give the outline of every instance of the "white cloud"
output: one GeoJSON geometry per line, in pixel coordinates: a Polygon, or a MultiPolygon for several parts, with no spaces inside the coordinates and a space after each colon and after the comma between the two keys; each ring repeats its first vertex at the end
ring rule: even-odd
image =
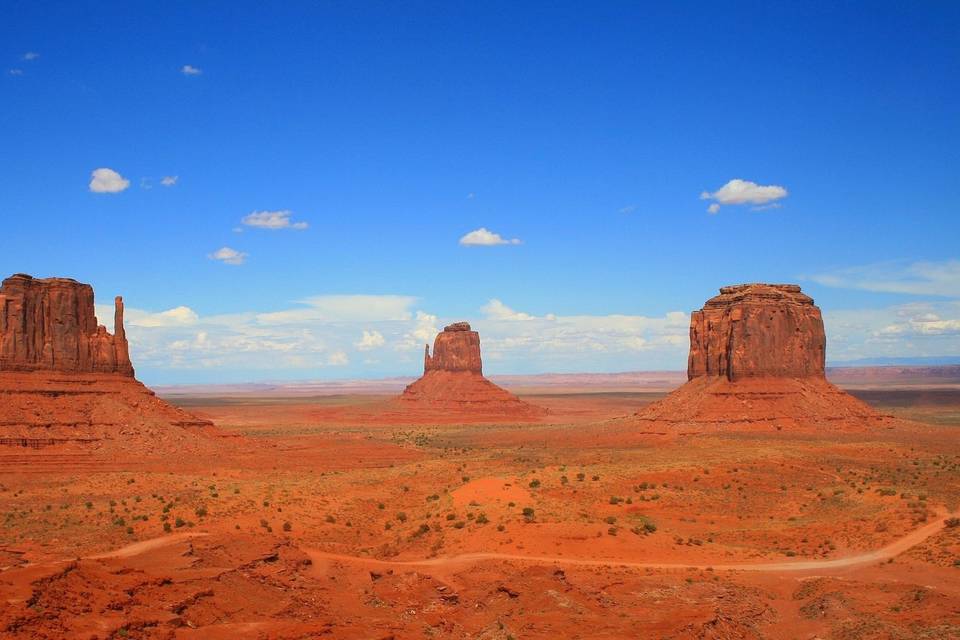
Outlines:
{"type": "Polygon", "coordinates": [[[298,301],[303,307],[258,314],[257,319],[260,323],[273,325],[284,324],[293,324],[313,321],[318,322],[342,322],[406,321],[413,317],[409,309],[416,299],[410,296],[390,295],[325,295],[311,297],[298,301]]]}
{"type": "Polygon", "coordinates": [[[203,73],[201,69],[188,64],[181,67],[181,73],[188,76],[197,76],[203,73]]]}
{"type": "Polygon", "coordinates": [[[213,253],[208,255],[209,259],[220,261],[226,264],[233,265],[243,265],[249,254],[238,251],[229,247],[222,247],[213,253]]]}
{"type": "Polygon", "coordinates": [[[331,366],[344,366],[349,364],[349,359],[347,354],[343,351],[335,351],[328,356],[327,360],[327,364],[331,366]]]}
{"type": "Polygon", "coordinates": [[[147,313],[135,311],[131,312],[125,312],[125,323],[132,326],[149,327],[159,327],[178,326],[194,324],[198,321],[199,317],[197,313],[190,308],[185,306],[179,306],[168,310],[156,313],[147,313]]]}
{"type": "Polygon", "coordinates": [[[520,245],[522,241],[516,238],[512,239],[506,239],[497,234],[482,227],[464,235],[459,241],[460,244],[466,246],[483,246],[508,245],[520,245]]]}
{"type": "Polygon", "coordinates": [[[22,59],[26,61],[32,61],[40,57],[39,53],[33,52],[28,52],[24,54],[23,53],[22,59]]]}
{"type": "Polygon", "coordinates": [[[467,194],[466,199],[474,199],[476,198],[476,194],[472,192],[467,194]]]}
{"type": "Polygon", "coordinates": [[[89,184],[89,191],[97,193],[118,193],[127,189],[130,185],[130,181],[121,176],[118,172],[108,168],[97,168],[91,174],[91,180],[89,184]]]}
{"type": "Polygon", "coordinates": [[[248,226],[273,230],[288,229],[302,230],[308,228],[308,223],[304,222],[292,222],[290,218],[293,213],[289,210],[279,210],[275,211],[255,211],[249,214],[242,219],[242,224],[248,226]]]}
{"type": "Polygon", "coordinates": [[[481,307],[481,311],[489,318],[497,320],[515,320],[520,321],[533,320],[535,316],[525,313],[516,311],[510,308],[497,299],[491,299],[487,304],[481,307]]]}
{"type": "Polygon", "coordinates": [[[16,68],[11,68],[13,69],[9,69],[9,74],[13,76],[22,76],[24,72],[23,71],[22,69],[16,68]]]}
{"type": "Polygon", "coordinates": [[[364,330],[361,339],[353,345],[360,351],[365,351],[381,347],[386,343],[384,337],[378,330],[368,331],[364,330]]]}
{"type": "Polygon", "coordinates": [[[637,210],[637,206],[635,205],[629,205],[619,209],[619,213],[624,214],[629,214],[633,213],[637,210]]]}
{"type": "Polygon", "coordinates": [[[708,208],[708,212],[714,214],[718,212],[721,205],[740,205],[747,204],[758,205],[753,209],[758,210],[775,207],[769,204],[786,197],[788,193],[786,188],[776,185],[759,185],[755,182],[738,179],[732,179],[716,191],[712,193],[704,191],[700,195],[700,200],[715,200],[708,208]]]}
{"type": "Polygon", "coordinates": [[[810,276],[806,278],[824,286],[880,292],[922,295],[929,295],[960,298],[960,260],[950,259],[942,261],[930,261],[908,262],[899,261],[871,264],[840,269],[810,276]]]}
{"type": "Polygon", "coordinates": [[[178,182],[179,176],[164,176],[160,182],[162,186],[169,187],[174,186],[178,182]]]}

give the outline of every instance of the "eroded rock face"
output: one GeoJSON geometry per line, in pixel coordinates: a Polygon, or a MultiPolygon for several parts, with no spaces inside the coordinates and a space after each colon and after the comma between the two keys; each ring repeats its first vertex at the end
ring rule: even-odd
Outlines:
{"type": "Polygon", "coordinates": [[[750,377],[824,378],[825,356],[825,334],[820,310],[809,296],[803,294],[797,285],[773,284],[745,284],[720,288],[720,294],[707,301],[703,308],[691,314],[688,380],[703,376],[720,376],[732,381],[750,377]]]}
{"type": "Polygon", "coordinates": [[[24,274],[17,274],[4,280],[0,289],[0,371],[52,371],[76,373],[115,373],[132,377],[134,373],[123,326],[123,303],[120,297],[115,298],[115,334],[108,333],[105,327],[98,324],[94,310],[94,294],[91,286],[66,278],[36,279],[24,274]]]}
{"type": "Polygon", "coordinates": [[[466,322],[459,322],[447,326],[435,339],[432,357],[430,352],[428,344],[425,349],[424,373],[432,371],[467,371],[482,374],[482,366],[479,335],[476,331],[472,331],[470,325],[466,322]]]}
{"type": "Polygon", "coordinates": [[[408,418],[418,415],[425,419],[444,422],[496,417],[501,418],[535,419],[547,413],[544,409],[526,403],[513,394],[489,381],[483,376],[479,335],[465,321],[448,325],[435,339],[432,357],[428,344],[425,349],[424,375],[407,387],[397,401],[408,418]]]}

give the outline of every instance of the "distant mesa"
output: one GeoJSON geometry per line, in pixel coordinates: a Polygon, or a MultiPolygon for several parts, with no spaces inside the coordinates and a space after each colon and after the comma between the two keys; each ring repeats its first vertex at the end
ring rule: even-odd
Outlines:
{"type": "Polygon", "coordinates": [[[433,412],[441,420],[473,420],[487,418],[507,418],[528,419],[537,418],[546,414],[546,410],[523,401],[513,394],[494,384],[483,376],[479,334],[466,322],[457,322],[446,327],[436,337],[431,355],[429,345],[425,346],[423,376],[407,387],[398,399],[400,406],[407,411],[433,412]]]}
{"type": "Polygon", "coordinates": [[[712,427],[817,429],[821,428],[854,429],[886,423],[889,419],[827,381],[825,377],[825,333],[820,310],[798,285],[753,283],[724,287],[699,310],[691,314],[688,382],[662,400],[651,404],[633,417],[642,422],[696,427],[712,427]]]}
{"type": "Polygon", "coordinates": [[[201,432],[212,433],[213,425],[159,399],[135,378],[123,322],[124,308],[122,298],[116,297],[113,335],[95,317],[93,287],[67,278],[38,279],[21,273],[3,280],[0,291],[0,444],[38,447],[70,443],[101,448],[115,446],[141,448],[147,453],[190,445],[201,432]]]}

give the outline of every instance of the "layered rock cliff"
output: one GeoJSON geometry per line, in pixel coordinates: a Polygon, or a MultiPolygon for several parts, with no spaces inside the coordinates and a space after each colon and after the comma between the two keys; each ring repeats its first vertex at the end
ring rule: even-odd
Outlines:
{"type": "Polygon", "coordinates": [[[688,379],[704,376],[722,376],[732,381],[748,377],[824,377],[826,340],[821,313],[810,297],[802,293],[799,286],[786,284],[744,284],[720,288],[720,294],[707,301],[703,308],[691,314],[688,379]]]}
{"type": "Polygon", "coordinates": [[[114,334],[98,323],[94,311],[93,287],[67,278],[36,279],[19,273],[3,281],[0,287],[0,445],[33,447],[68,446],[153,455],[206,447],[201,434],[214,435],[213,425],[163,401],[135,378],[124,327],[123,298],[115,297],[114,334]]]}
{"type": "Polygon", "coordinates": [[[824,376],[825,350],[825,332],[820,310],[796,285],[753,283],[720,288],[720,293],[691,315],[688,382],[660,401],[650,404],[634,416],[647,430],[679,426],[695,431],[703,429],[817,429],[856,430],[885,424],[889,420],[864,403],[829,383],[824,376]]]}
{"type": "Polygon", "coordinates": [[[67,278],[36,279],[24,274],[18,274],[4,280],[0,289],[0,371],[54,371],[74,373],[114,373],[132,377],[134,373],[123,325],[123,303],[120,297],[115,298],[115,333],[111,335],[104,326],[98,324],[94,311],[94,296],[92,287],[67,278]]]}

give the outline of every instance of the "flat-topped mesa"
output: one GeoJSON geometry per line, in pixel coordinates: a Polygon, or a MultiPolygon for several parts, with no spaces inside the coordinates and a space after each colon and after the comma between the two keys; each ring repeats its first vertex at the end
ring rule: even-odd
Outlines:
{"type": "Polygon", "coordinates": [[[729,380],[758,377],[805,378],[824,378],[825,362],[825,333],[820,310],[809,296],[803,294],[798,285],[754,283],[722,287],[719,295],[708,300],[702,309],[691,314],[688,380],[703,376],[725,377],[729,380]]]}
{"type": "Polygon", "coordinates": [[[37,279],[25,274],[16,274],[4,280],[0,286],[0,371],[53,371],[69,373],[113,373],[133,377],[134,373],[123,325],[123,301],[118,295],[115,300],[115,334],[108,333],[105,327],[98,324],[94,309],[94,293],[91,286],[66,278],[37,279]]]}
{"type": "Polygon", "coordinates": [[[436,336],[432,357],[430,353],[429,345],[425,345],[424,373],[432,371],[466,371],[482,375],[482,366],[479,335],[476,331],[472,331],[470,325],[466,322],[458,322],[447,326],[436,336]]]}

